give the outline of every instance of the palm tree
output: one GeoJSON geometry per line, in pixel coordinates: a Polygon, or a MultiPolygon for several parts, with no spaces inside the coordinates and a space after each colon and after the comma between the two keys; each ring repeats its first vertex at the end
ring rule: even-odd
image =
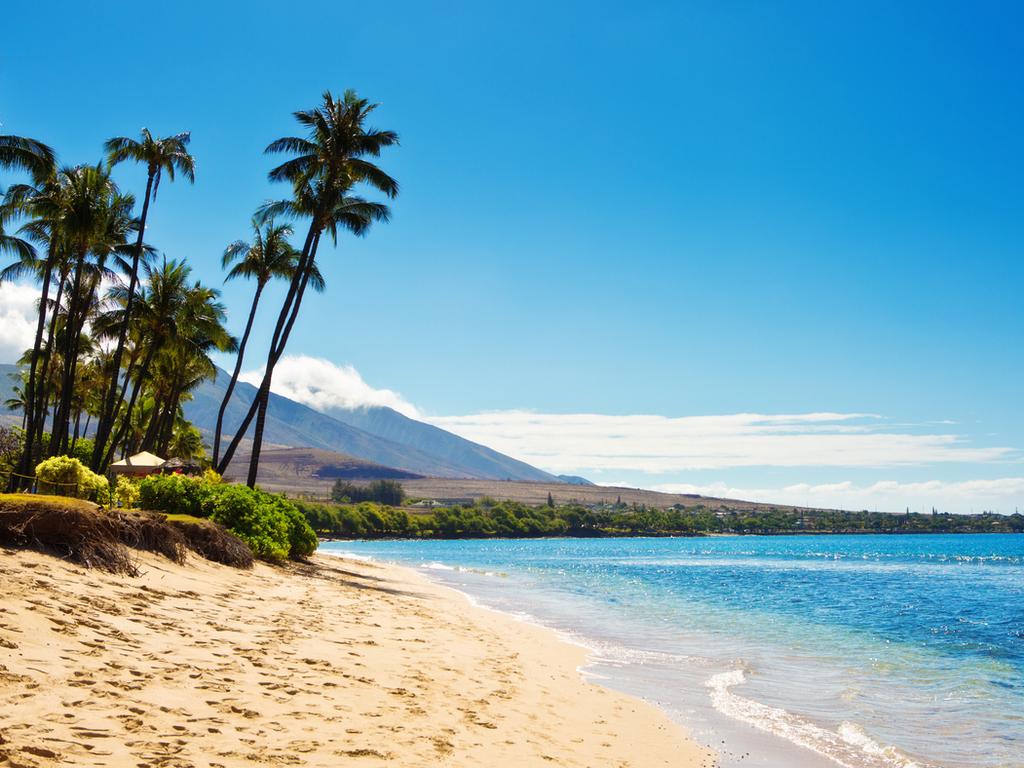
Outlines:
{"type": "Polygon", "coordinates": [[[27,414],[28,414],[27,399],[25,393],[25,378],[20,372],[16,374],[8,374],[11,379],[20,383],[13,384],[11,390],[12,396],[8,398],[4,402],[4,406],[7,410],[14,411],[21,411],[22,415],[22,430],[25,429],[27,414]]]}
{"type": "Polygon", "coordinates": [[[218,471],[223,473],[253,418],[257,417],[247,483],[253,487],[257,475],[266,411],[274,368],[282,355],[299,310],[305,289],[313,273],[319,241],[325,230],[335,239],[338,229],[346,229],[358,235],[364,234],[372,222],[388,220],[387,206],[366,201],[352,194],[354,186],[365,184],[393,198],[398,192],[398,183],[368,159],[378,157],[382,150],[398,143],[397,133],[368,128],[365,121],[377,106],[359,98],[353,91],[347,91],[340,100],[327,91],[318,107],[295,113],[296,120],[308,130],[307,137],[285,137],[271,143],[266,153],[287,153],[295,156],[270,171],[269,178],[274,181],[289,181],[293,187],[293,199],[267,206],[263,215],[272,216],[277,212],[310,219],[309,227],[297,266],[276,323],[259,392],[221,461],[218,471]]]}
{"type": "MultiPolygon", "coordinates": [[[[138,439],[145,448],[155,447],[173,426],[183,396],[202,381],[215,376],[216,370],[209,356],[210,351],[234,352],[237,346],[224,328],[225,308],[217,299],[219,292],[196,283],[190,284],[190,268],[183,262],[165,260],[158,268],[144,263],[146,278],[140,291],[131,323],[132,357],[141,360],[129,370],[131,394],[124,412],[118,414],[119,427],[107,447],[104,463],[108,464],[118,446],[126,448],[135,442],[130,432],[138,430],[138,439]],[[143,402],[144,419],[140,421],[135,410],[137,402],[143,402]],[[148,389],[146,396],[140,401],[140,395],[148,389]]],[[[112,299],[123,306],[128,303],[126,286],[117,286],[111,290],[112,299]]]]}
{"type": "Polygon", "coordinates": [[[56,164],[55,152],[50,147],[43,143],[34,139],[10,135],[0,135],[0,169],[28,171],[34,182],[40,182],[51,175],[56,164]]]}
{"type": "Polygon", "coordinates": [[[186,149],[191,137],[187,132],[164,138],[155,138],[148,129],[142,128],[140,140],[124,137],[112,138],[105,143],[109,167],[128,160],[147,165],[147,180],[137,240],[128,272],[128,290],[123,323],[119,331],[111,362],[110,383],[98,421],[92,465],[95,472],[103,469],[106,444],[113,426],[113,421],[127,390],[128,382],[127,377],[119,389],[121,363],[134,303],[144,236],[151,201],[155,201],[161,177],[165,173],[172,182],[179,171],[189,182],[194,182],[195,161],[186,149]]]}
{"type": "MultiPolygon", "coordinates": [[[[27,241],[14,235],[8,234],[6,230],[6,224],[20,212],[16,207],[0,203],[0,253],[10,253],[20,260],[33,260],[36,254],[34,247],[27,241]]],[[[0,276],[0,281],[4,280],[0,276]]]]}
{"type": "Polygon", "coordinates": [[[60,172],[66,179],[67,191],[62,197],[60,237],[64,240],[72,265],[70,286],[66,289],[68,304],[64,328],[63,371],[61,385],[61,397],[55,410],[50,449],[52,455],[67,449],[68,428],[76,369],[86,320],[97,308],[98,289],[103,278],[111,278],[112,274],[106,265],[107,260],[124,248],[130,236],[140,225],[131,213],[135,201],[133,196],[121,193],[110,177],[109,169],[97,165],[76,167],[60,172]]]}
{"type": "MultiPolygon", "coordinates": [[[[0,168],[9,170],[20,169],[28,172],[35,184],[54,179],[56,167],[55,153],[50,147],[34,139],[7,135],[0,137],[0,168]]],[[[33,442],[34,406],[37,390],[38,361],[48,305],[49,292],[52,273],[49,264],[42,272],[43,282],[36,333],[33,347],[28,379],[25,385],[25,412],[23,421],[26,429],[26,448],[16,470],[10,477],[9,490],[15,490],[21,481],[17,475],[27,475],[33,442]]],[[[9,191],[0,210],[0,252],[11,252],[22,262],[35,258],[34,248],[23,239],[4,233],[4,225],[12,217],[24,213],[23,196],[9,191]]]]}
{"type": "Polygon", "coordinates": [[[201,383],[216,376],[216,367],[209,355],[211,351],[232,352],[237,349],[237,343],[224,328],[225,308],[217,299],[220,292],[197,283],[188,290],[174,323],[174,337],[164,344],[158,367],[158,375],[154,377],[154,387],[159,382],[160,396],[157,400],[159,407],[144,440],[143,449],[162,453],[167,451],[176,423],[182,419],[181,402],[201,383]]]}
{"type": "MultiPolygon", "coordinates": [[[[226,276],[225,281],[237,278],[255,279],[256,285],[244,332],[239,343],[235,366],[228,384],[218,412],[213,445],[213,464],[218,464],[224,416],[241,371],[246,347],[263,290],[272,278],[292,278],[301,255],[287,240],[294,233],[289,225],[276,225],[272,219],[267,220],[261,230],[259,219],[254,218],[251,223],[253,236],[251,244],[240,240],[232,243],[226,248],[221,261],[225,268],[236,261],[226,276]]],[[[323,279],[318,270],[311,278],[316,291],[322,291],[324,287],[323,279]]]]}

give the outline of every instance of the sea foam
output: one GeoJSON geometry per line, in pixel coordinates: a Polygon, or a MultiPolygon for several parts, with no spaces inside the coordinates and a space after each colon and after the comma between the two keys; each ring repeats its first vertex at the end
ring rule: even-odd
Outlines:
{"type": "Polygon", "coordinates": [[[736,695],[730,689],[748,681],[744,669],[734,669],[711,676],[706,682],[714,708],[723,714],[825,756],[844,768],[939,768],[913,760],[893,747],[880,744],[855,723],[843,722],[835,732],[824,728],[788,711],[736,695]]]}

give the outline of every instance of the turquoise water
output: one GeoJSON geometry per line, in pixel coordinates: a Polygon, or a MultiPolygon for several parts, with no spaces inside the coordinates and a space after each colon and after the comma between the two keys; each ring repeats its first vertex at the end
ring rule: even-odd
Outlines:
{"type": "Polygon", "coordinates": [[[652,539],[333,542],[322,549],[416,566],[484,604],[553,627],[593,649],[591,673],[598,681],[651,700],[689,727],[697,738],[722,751],[722,765],[891,767],[928,766],[1024,767],[1024,536],[1002,535],[819,536],[652,539]]]}

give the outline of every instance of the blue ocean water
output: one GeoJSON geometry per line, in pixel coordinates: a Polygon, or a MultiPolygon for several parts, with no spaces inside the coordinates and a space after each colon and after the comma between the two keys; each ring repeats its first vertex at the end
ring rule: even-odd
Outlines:
{"type": "Polygon", "coordinates": [[[832,536],[338,542],[323,544],[323,551],[351,554],[418,567],[489,607],[514,613],[562,631],[592,649],[591,674],[600,682],[646,698],[664,708],[702,740],[721,751],[723,766],[846,766],[856,768],[927,766],[1000,768],[1024,766],[1024,535],[906,535],[902,536],[832,536]]]}

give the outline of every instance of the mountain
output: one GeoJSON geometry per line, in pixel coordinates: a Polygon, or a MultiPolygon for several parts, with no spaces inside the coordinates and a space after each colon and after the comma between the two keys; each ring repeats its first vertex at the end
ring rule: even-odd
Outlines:
{"type": "MultiPolygon", "coordinates": [[[[437,428],[408,418],[392,409],[384,407],[345,410],[326,415],[280,395],[270,393],[264,441],[281,446],[319,448],[418,474],[438,477],[553,481],[553,476],[527,464],[437,428]]],[[[229,376],[219,368],[216,380],[206,382],[193,393],[193,400],[185,404],[185,416],[202,430],[212,436],[220,403],[229,376]]],[[[240,422],[258,390],[252,385],[239,381],[225,418],[228,428],[240,422]]]]}
{"type": "Polygon", "coordinates": [[[438,427],[414,420],[386,406],[366,406],[355,408],[332,408],[330,412],[333,417],[345,423],[381,438],[420,450],[442,459],[448,463],[463,467],[472,468],[492,479],[515,479],[540,482],[558,482],[558,478],[523,462],[504,455],[482,445],[457,436],[438,427]]]}
{"type": "MultiPolygon", "coordinates": [[[[372,407],[338,410],[328,415],[271,392],[264,435],[265,443],[280,447],[319,449],[414,474],[436,477],[544,482],[559,482],[558,478],[523,462],[433,426],[409,418],[387,407],[372,407]]],[[[229,377],[227,373],[219,369],[216,379],[204,383],[193,392],[193,399],[185,404],[185,414],[208,438],[212,437],[221,400],[229,377]]],[[[257,392],[252,385],[239,381],[225,417],[226,428],[230,429],[240,422],[257,392]]],[[[0,364],[0,395],[5,399],[11,396],[12,383],[7,374],[17,371],[17,366],[0,364]]],[[[11,422],[19,420],[11,413],[12,418],[0,420],[11,422]]],[[[231,466],[237,471],[238,460],[231,466]]]]}
{"type": "Polygon", "coordinates": [[[572,485],[591,486],[596,484],[583,477],[574,475],[567,475],[563,474],[556,477],[563,482],[572,485]]]}

